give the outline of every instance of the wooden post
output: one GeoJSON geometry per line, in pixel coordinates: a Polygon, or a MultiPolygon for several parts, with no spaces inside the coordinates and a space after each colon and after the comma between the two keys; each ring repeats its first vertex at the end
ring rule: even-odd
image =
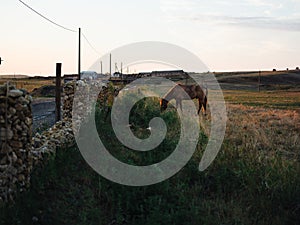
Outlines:
{"type": "Polygon", "coordinates": [[[258,82],[258,92],[260,92],[261,78],[261,71],[259,71],[258,82]]]}
{"type": "Polygon", "coordinates": [[[81,78],[81,74],[80,76],[81,70],[81,28],[79,28],[79,42],[78,57],[78,77],[79,81],[81,78]]]}
{"type": "Polygon", "coordinates": [[[56,66],[56,109],[55,113],[56,117],[56,122],[61,120],[61,69],[62,65],[61,63],[57,63],[56,66]]]}

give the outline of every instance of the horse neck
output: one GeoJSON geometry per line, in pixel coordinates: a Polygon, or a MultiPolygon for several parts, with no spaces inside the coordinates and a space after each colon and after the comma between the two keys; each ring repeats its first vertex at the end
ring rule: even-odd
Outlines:
{"type": "Polygon", "coordinates": [[[165,99],[167,103],[173,99],[175,98],[175,90],[176,86],[174,87],[165,95],[164,95],[163,99],[165,99]]]}

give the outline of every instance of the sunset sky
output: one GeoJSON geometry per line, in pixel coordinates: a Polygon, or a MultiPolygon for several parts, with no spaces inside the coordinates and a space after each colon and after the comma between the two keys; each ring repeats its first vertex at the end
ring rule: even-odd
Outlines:
{"type": "MultiPolygon", "coordinates": [[[[300,0],[164,0],[129,0],[125,1],[119,0],[106,1],[102,0],[22,0],[27,4],[48,18],[65,27],[77,31],[80,26],[84,34],[97,51],[91,48],[84,38],[82,38],[82,70],[87,70],[98,58],[116,48],[130,43],[144,41],[163,41],[183,47],[197,55],[208,67],[212,71],[280,69],[293,69],[300,65],[300,0]]],[[[63,62],[63,73],[77,73],[77,57],[78,33],[63,29],[45,20],[26,7],[19,0],[2,0],[0,8],[1,21],[0,50],[0,56],[4,60],[0,66],[0,74],[53,75],[56,62],[63,62]]]]}

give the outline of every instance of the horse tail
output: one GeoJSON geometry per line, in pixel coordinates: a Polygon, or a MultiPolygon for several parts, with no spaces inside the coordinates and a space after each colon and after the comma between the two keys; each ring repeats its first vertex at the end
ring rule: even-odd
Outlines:
{"type": "Polygon", "coordinates": [[[205,116],[206,115],[206,111],[208,99],[207,98],[208,94],[208,90],[206,85],[205,90],[206,88],[204,98],[203,104],[204,112],[205,116]]]}

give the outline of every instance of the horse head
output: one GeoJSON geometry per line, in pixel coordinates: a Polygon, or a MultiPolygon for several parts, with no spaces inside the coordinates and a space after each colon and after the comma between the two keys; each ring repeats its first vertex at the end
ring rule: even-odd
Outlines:
{"type": "Polygon", "coordinates": [[[164,110],[166,110],[168,103],[169,102],[165,99],[161,99],[160,102],[160,108],[162,113],[164,110]]]}

